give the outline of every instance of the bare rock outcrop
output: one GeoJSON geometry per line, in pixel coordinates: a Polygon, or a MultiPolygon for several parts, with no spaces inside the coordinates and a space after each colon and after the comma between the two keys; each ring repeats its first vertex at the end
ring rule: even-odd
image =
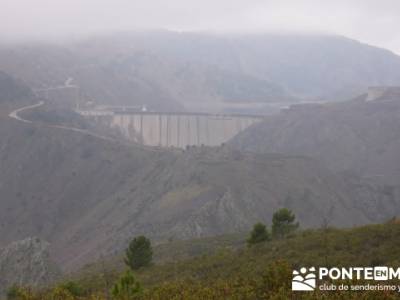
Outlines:
{"type": "Polygon", "coordinates": [[[0,295],[4,294],[7,288],[14,285],[37,287],[48,284],[56,279],[60,276],[60,272],[56,265],[51,260],[48,250],[49,244],[35,237],[34,237],[14,242],[4,248],[0,249],[0,295]]]}

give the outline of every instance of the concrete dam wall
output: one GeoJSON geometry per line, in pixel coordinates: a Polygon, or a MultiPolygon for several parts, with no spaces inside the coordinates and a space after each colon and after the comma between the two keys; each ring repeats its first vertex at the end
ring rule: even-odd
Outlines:
{"type": "Polygon", "coordinates": [[[198,113],[171,113],[137,112],[121,113],[91,112],[88,111],[80,113],[83,115],[102,124],[117,130],[127,139],[149,146],[172,147],[184,148],[188,146],[196,145],[217,146],[222,144],[230,139],[237,134],[253,124],[262,120],[262,116],[234,115],[230,115],[222,114],[218,115],[198,113]]]}

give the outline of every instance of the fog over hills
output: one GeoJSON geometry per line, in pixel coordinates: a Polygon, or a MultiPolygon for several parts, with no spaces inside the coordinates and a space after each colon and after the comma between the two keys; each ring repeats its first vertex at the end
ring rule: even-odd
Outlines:
{"type": "Polygon", "coordinates": [[[56,45],[46,44],[4,45],[0,47],[0,68],[24,81],[32,88],[38,88],[62,85],[70,76],[81,89],[83,102],[92,101],[102,104],[146,105],[155,110],[221,110],[227,105],[233,107],[241,102],[249,111],[254,103],[286,102],[345,99],[363,92],[370,85],[400,85],[400,58],[389,51],[366,45],[340,36],[295,34],[253,34],[245,35],[235,34],[227,35],[199,33],[181,33],[165,31],[125,33],[113,35],[103,35],[80,41],[56,45]]]}
{"type": "Polygon", "coordinates": [[[279,85],[291,94],[301,97],[337,99],[337,97],[348,97],[356,91],[362,92],[370,85],[391,85],[398,84],[400,79],[398,69],[400,62],[399,57],[389,51],[366,45],[344,37],[331,35],[297,34],[274,34],[222,35],[163,32],[158,32],[151,35],[145,34],[127,35],[115,39],[121,43],[125,40],[133,39],[137,45],[141,45],[161,55],[165,54],[185,63],[198,62],[208,65],[214,65],[226,70],[245,74],[274,83],[279,85]]]}

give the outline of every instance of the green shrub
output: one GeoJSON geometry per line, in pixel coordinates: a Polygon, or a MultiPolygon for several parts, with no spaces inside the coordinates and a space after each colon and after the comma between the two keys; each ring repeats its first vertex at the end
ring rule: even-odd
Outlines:
{"type": "Polygon", "coordinates": [[[135,296],[139,294],[142,290],[140,283],[136,280],[132,272],[133,271],[127,270],[120,278],[119,280],[114,286],[112,290],[112,294],[114,299],[119,300],[130,300],[135,296]]]}
{"type": "Polygon", "coordinates": [[[152,257],[153,253],[150,240],[144,236],[140,236],[135,238],[130,242],[128,247],[125,252],[126,256],[124,260],[127,266],[129,266],[132,270],[136,270],[142,267],[147,266],[152,262],[152,257]]]}
{"type": "Polygon", "coordinates": [[[256,223],[253,227],[252,232],[251,230],[250,236],[247,241],[247,243],[249,246],[263,242],[267,241],[271,239],[270,234],[267,229],[267,228],[264,224],[260,223],[256,223]]]}
{"type": "Polygon", "coordinates": [[[282,238],[288,235],[294,231],[299,227],[299,223],[295,223],[295,215],[290,210],[286,208],[282,208],[277,211],[273,214],[272,225],[272,234],[274,238],[282,238]]]}

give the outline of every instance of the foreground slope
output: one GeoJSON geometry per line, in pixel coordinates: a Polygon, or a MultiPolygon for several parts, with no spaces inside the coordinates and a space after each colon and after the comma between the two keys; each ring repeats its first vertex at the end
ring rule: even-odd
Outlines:
{"type": "MultiPolygon", "coordinates": [[[[322,291],[318,289],[313,292],[291,292],[292,271],[301,267],[338,267],[383,266],[398,267],[400,227],[397,221],[385,224],[372,225],[349,229],[340,229],[328,228],[316,230],[303,230],[287,238],[262,243],[249,248],[245,246],[244,235],[231,239],[224,236],[212,239],[187,241],[188,253],[194,252],[202,243],[205,248],[215,247],[212,254],[199,255],[188,259],[178,259],[162,264],[158,263],[135,272],[135,278],[142,283],[143,291],[131,299],[264,299],[398,299],[398,291],[391,292],[377,290],[367,291],[322,291]],[[232,244],[226,243],[227,239],[232,244]]],[[[95,295],[101,299],[107,299],[107,292],[118,279],[124,268],[121,256],[118,264],[106,260],[87,267],[65,279],[67,281],[73,280],[79,288],[80,299],[88,299],[95,295]]],[[[397,281],[381,281],[377,282],[361,280],[350,282],[358,285],[393,284],[397,285],[397,281]]],[[[162,246],[170,253],[175,251],[177,246],[183,246],[172,242],[162,246]]],[[[38,296],[47,299],[52,293],[45,291],[42,295],[39,291],[38,296]]],[[[154,251],[159,255],[159,246],[154,251]]],[[[344,281],[345,285],[351,283],[344,281]]],[[[59,287],[66,286],[61,283],[59,287]]]]}

